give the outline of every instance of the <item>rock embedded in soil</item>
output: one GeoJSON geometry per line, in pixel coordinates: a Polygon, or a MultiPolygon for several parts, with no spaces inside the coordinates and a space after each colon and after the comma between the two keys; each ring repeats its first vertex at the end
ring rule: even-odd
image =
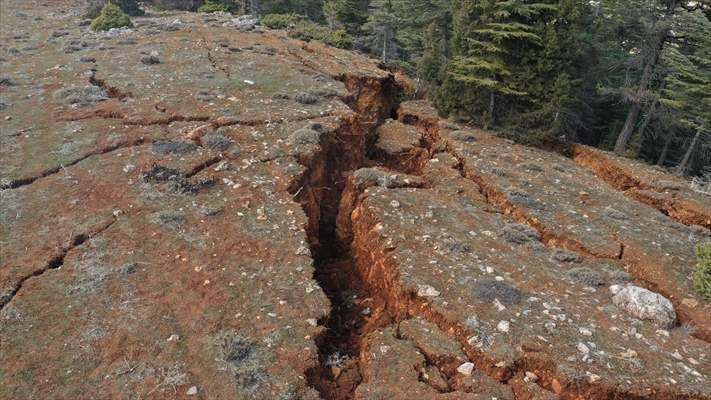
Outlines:
{"type": "Polygon", "coordinates": [[[610,290],[614,295],[612,300],[615,305],[633,316],[643,320],[649,320],[659,327],[664,329],[668,329],[674,327],[676,320],[676,313],[671,302],[663,296],[640,287],[629,284],[623,287],[615,285],[611,286],[610,290]]]}

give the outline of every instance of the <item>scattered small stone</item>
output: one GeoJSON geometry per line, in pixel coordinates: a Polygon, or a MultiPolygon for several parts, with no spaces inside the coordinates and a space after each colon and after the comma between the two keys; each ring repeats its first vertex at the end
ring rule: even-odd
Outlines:
{"type": "Polygon", "coordinates": [[[83,56],[79,58],[80,63],[81,62],[88,63],[94,63],[96,62],[96,58],[95,57],[87,56],[83,56]]]}
{"type": "Polygon", "coordinates": [[[539,377],[534,373],[530,371],[526,371],[524,380],[525,380],[528,382],[537,382],[539,379],[539,377]]]}
{"type": "Polygon", "coordinates": [[[588,336],[589,337],[593,335],[593,334],[591,330],[587,328],[580,328],[578,332],[584,336],[588,336]]]}
{"type": "Polygon", "coordinates": [[[172,342],[177,341],[180,339],[179,335],[175,334],[172,334],[167,340],[168,342],[172,342]]]}
{"type": "Polygon", "coordinates": [[[186,395],[191,396],[197,395],[198,394],[198,390],[197,386],[192,386],[187,390],[186,395]]]}
{"type": "Polygon", "coordinates": [[[467,376],[471,375],[475,367],[473,363],[469,362],[465,362],[458,367],[457,370],[460,374],[467,375],[467,376]]]}
{"type": "Polygon", "coordinates": [[[588,354],[590,351],[589,347],[583,343],[581,342],[579,342],[577,346],[578,351],[584,354],[588,354]]]}
{"type": "Polygon", "coordinates": [[[601,379],[601,376],[591,373],[588,371],[587,370],[586,374],[588,377],[588,382],[592,383],[596,382],[601,379]]]}
{"type": "Polygon", "coordinates": [[[503,333],[508,333],[510,329],[510,325],[509,321],[503,320],[497,324],[497,330],[503,333]]]}
{"type": "Polygon", "coordinates": [[[427,297],[436,297],[440,295],[440,292],[438,291],[433,287],[429,285],[418,285],[418,296],[427,297]]]}
{"type": "Polygon", "coordinates": [[[637,356],[637,352],[631,349],[627,349],[627,350],[621,353],[621,357],[626,358],[636,358],[637,356]]]}

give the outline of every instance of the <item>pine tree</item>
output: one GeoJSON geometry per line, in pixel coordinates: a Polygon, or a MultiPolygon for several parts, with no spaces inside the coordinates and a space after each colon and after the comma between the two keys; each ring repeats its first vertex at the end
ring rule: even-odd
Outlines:
{"type": "Polygon", "coordinates": [[[579,4],[576,0],[560,0],[557,8],[544,11],[537,14],[533,32],[542,38],[541,46],[534,45],[525,47],[526,51],[521,59],[521,66],[516,71],[513,77],[517,83],[516,86],[528,93],[518,129],[528,134],[533,133],[549,136],[564,134],[574,138],[578,130],[582,129],[582,119],[579,101],[580,69],[578,63],[581,56],[580,32],[581,12],[579,4]]]}
{"type": "Polygon", "coordinates": [[[368,37],[368,41],[374,54],[379,54],[383,62],[388,63],[392,58],[397,58],[400,51],[400,47],[396,37],[396,31],[399,21],[394,4],[395,0],[371,0],[368,19],[363,29],[368,37]]]}
{"type": "Polygon", "coordinates": [[[323,11],[329,26],[332,30],[339,29],[345,29],[348,33],[355,34],[359,33],[362,26],[368,19],[368,13],[367,8],[368,4],[367,0],[324,0],[323,11]]]}
{"type": "Polygon", "coordinates": [[[474,95],[466,96],[471,101],[469,113],[483,115],[482,120],[486,126],[495,121],[497,98],[520,98],[529,94],[517,86],[517,81],[511,79],[518,61],[520,48],[535,44],[540,44],[542,38],[534,32],[533,19],[544,11],[556,10],[554,5],[538,2],[531,3],[517,0],[504,1],[486,0],[457,0],[453,3],[454,17],[453,55],[442,89],[438,95],[439,103],[448,112],[458,107],[446,98],[451,94],[446,92],[459,86],[474,95]]]}
{"type": "MultiPolygon", "coordinates": [[[[392,0],[392,6],[397,17],[395,35],[405,54],[405,59],[416,66],[426,50],[426,46],[437,46],[436,51],[445,57],[448,51],[451,25],[451,0],[392,0]]],[[[429,47],[430,51],[436,49],[429,47]]]]}
{"type": "Polygon", "coordinates": [[[692,11],[698,10],[700,14],[710,5],[704,1],[670,0],[634,0],[618,3],[618,7],[637,18],[635,26],[636,30],[631,31],[638,37],[629,34],[630,42],[636,44],[630,53],[632,61],[636,61],[637,72],[639,76],[635,83],[622,91],[624,98],[630,105],[625,122],[617,138],[614,149],[616,153],[621,154],[625,152],[628,143],[637,125],[644,106],[650,104],[655,100],[651,90],[655,84],[660,82],[658,78],[661,57],[666,47],[677,38],[673,27],[675,18],[692,11]]]}
{"type": "Polygon", "coordinates": [[[684,39],[666,48],[663,55],[663,60],[673,72],[668,76],[666,84],[667,88],[663,91],[662,104],[676,111],[678,124],[692,132],[694,136],[685,154],[677,168],[677,172],[681,174],[685,173],[694,153],[702,141],[706,141],[711,131],[711,39],[708,34],[711,30],[711,23],[702,12],[698,11],[684,16],[677,26],[680,31],[678,36],[684,39]]]}

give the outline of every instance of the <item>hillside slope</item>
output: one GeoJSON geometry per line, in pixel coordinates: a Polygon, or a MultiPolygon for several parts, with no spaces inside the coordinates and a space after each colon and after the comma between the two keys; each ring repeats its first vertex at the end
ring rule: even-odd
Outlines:
{"type": "Polygon", "coordinates": [[[82,20],[75,1],[6,1],[2,4],[0,114],[0,399],[180,398],[237,399],[630,399],[710,399],[711,391],[711,304],[693,294],[694,246],[711,240],[711,202],[666,174],[586,148],[576,148],[572,158],[515,144],[484,132],[441,120],[425,100],[397,104],[401,84],[364,55],[288,38],[283,32],[248,26],[240,30],[229,15],[155,12],[134,19],[135,29],[94,34],[82,20]]]}

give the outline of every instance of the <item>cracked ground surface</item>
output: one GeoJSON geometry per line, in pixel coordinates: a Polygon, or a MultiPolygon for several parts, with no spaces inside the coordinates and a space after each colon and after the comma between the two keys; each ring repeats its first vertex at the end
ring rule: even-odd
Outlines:
{"type": "Polygon", "coordinates": [[[709,240],[709,200],[667,174],[589,148],[575,147],[569,156],[520,146],[478,130],[443,121],[424,100],[395,104],[401,82],[363,55],[287,38],[282,32],[259,28],[244,33],[223,25],[229,16],[150,12],[136,21],[136,29],[115,35],[93,34],[80,21],[81,7],[70,1],[43,2],[6,0],[3,4],[0,102],[0,399],[150,398],[261,399],[681,399],[711,399],[711,305],[692,292],[693,246],[709,240]],[[678,320],[663,328],[617,308],[607,287],[631,283],[662,294],[673,303],[678,320]]]}

